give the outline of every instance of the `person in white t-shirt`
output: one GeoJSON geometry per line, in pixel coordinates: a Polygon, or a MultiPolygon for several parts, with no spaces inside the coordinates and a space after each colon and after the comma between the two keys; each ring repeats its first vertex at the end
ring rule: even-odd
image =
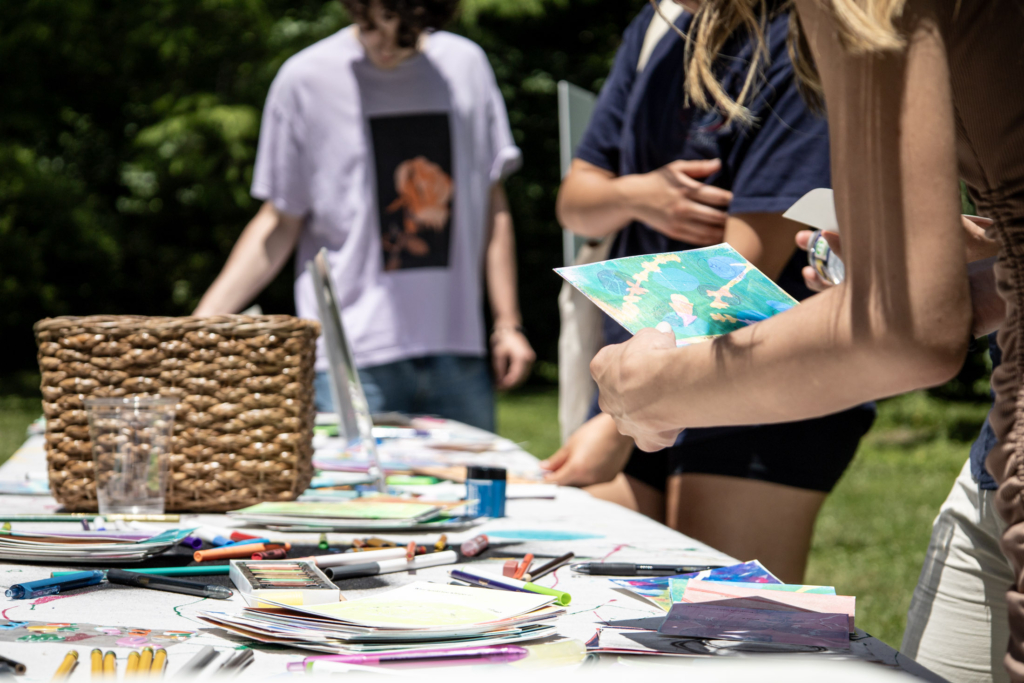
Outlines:
{"type": "MultiPolygon", "coordinates": [[[[241,311],[273,278],[296,249],[295,300],[299,317],[318,318],[313,285],[303,265],[326,246],[344,323],[371,410],[436,414],[494,430],[494,405],[483,314],[484,277],[495,322],[489,341],[496,387],[510,388],[524,381],[536,356],[523,333],[517,294],[514,231],[502,181],[521,164],[521,153],[513,141],[504,103],[484,51],[468,39],[437,29],[449,19],[457,3],[452,0],[345,0],[355,24],[307,48],[285,62],[271,86],[264,111],[251,192],[265,203],[243,231],[219,276],[204,295],[194,314],[209,315],[241,311]]],[[[317,348],[317,404],[319,410],[332,410],[323,346],[317,348]]]]}

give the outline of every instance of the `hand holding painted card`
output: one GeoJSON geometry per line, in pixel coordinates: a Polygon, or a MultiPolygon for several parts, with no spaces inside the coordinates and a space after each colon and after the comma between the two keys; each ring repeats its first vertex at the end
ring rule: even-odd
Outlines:
{"type": "Polygon", "coordinates": [[[795,306],[797,302],[727,243],[699,249],[668,253],[634,256],[554,270],[631,333],[664,323],[672,330],[679,346],[705,341],[768,318],[795,306]]]}

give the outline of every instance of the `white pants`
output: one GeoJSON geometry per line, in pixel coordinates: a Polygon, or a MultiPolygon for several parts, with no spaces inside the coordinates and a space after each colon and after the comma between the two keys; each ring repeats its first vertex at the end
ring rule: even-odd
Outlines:
{"type": "Polygon", "coordinates": [[[920,577],[911,602],[901,652],[954,683],[988,683],[1009,681],[1002,663],[1009,639],[1006,600],[1006,592],[1015,577],[999,546],[999,539],[1006,526],[993,507],[994,491],[980,489],[972,479],[969,461],[962,470],[933,524],[933,531],[920,577]]]}

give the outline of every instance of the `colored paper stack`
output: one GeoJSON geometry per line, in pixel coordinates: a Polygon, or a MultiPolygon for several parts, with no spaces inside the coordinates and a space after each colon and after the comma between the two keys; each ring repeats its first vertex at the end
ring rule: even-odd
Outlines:
{"type": "Polygon", "coordinates": [[[452,503],[423,503],[400,499],[369,498],[335,502],[267,502],[228,513],[232,517],[243,521],[249,525],[265,526],[274,530],[291,531],[332,531],[433,529],[454,522],[450,509],[464,506],[461,501],[452,503]]]}
{"type": "MultiPolygon", "coordinates": [[[[309,606],[292,606],[281,604],[273,608],[248,608],[237,614],[205,611],[198,616],[205,622],[257,641],[335,654],[392,652],[453,646],[477,646],[507,644],[544,638],[555,634],[554,620],[565,611],[553,605],[555,597],[433,583],[417,582],[388,592],[351,601],[309,606]]],[[[275,604],[262,596],[261,601],[275,604]]]]}
{"type": "Polygon", "coordinates": [[[0,531],[0,559],[21,561],[52,562],[128,563],[141,561],[172,548],[190,534],[195,529],[174,529],[155,534],[107,532],[11,531],[0,531]]]}

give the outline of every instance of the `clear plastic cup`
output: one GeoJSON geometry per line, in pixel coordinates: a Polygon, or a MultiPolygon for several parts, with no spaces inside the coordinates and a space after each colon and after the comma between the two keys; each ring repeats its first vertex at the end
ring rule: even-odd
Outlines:
{"type": "Polygon", "coordinates": [[[99,514],[163,514],[165,507],[165,497],[168,475],[168,461],[174,428],[175,400],[161,397],[139,397],[135,398],[91,398],[84,400],[88,414],[90,438],[92,445],[99,514]]]}

